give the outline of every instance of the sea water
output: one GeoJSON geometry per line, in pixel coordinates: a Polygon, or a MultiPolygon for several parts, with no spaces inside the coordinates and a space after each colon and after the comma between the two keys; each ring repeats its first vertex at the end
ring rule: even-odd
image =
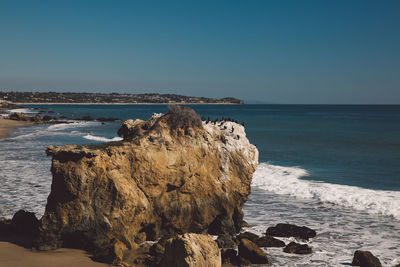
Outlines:
{"type": "MultiPolygon", "coordinates": [[[[266,252],[273,266],[345,266],[350,263],[355,249],[369,250],[380,259],[384,266],[393,266],[400,263],[400,106],[338,105],[192,105],[203,118],[232,118],[244,124],[249,141],[256,145],[260,153],[258,169],[253,177],[252,192],[244,207],[245,219],[250,225],[246,230],[261,234],[270,226],[283,222],[307,226],[317,231],[317,236],[308,242],[291,238],[283,239],[286,243],[290,241],[305,243],[312,247],[313,253],[309,255],[295,255],[283,253],[282,248],[268,248],[266,252]]],[[[0,218],[9,218],[19,209],[34,211],[39,217],[43,214],[51,183],[51,158],[46,157],[45,150],[48,145],[85,144],[121,140],[116,134],[121,122],[102,123],[71,120],[68,124],[40,125],[17,128],[9,138],[0,140],[0,218]]],[[[148,119],[152,113],[165,113],[169,108],[165,105],[32,105],[21,111],[30,112],[44,111],[53,116],[66,116],[71,119],[89,115],[93,117],[115,117],[123,120],[133,118],[148,119]]]]}

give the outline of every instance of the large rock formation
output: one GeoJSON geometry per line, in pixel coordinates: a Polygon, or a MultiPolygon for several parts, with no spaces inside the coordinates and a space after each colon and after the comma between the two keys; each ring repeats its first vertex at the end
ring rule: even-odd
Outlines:
{"type": "Polygon", "coordinates": [[[45,212],[40,222],[39,233],[35,241],[37,249],[46,250],[61,247],[77,247],[93,251],[98,260],[120,262],[144,240],[154,240],[159,237],[190,232],[217,234],[238,232],[241,227],[243,214],[242,207],[250,192],[251,179],[258,162],[258,151],[246,138],[244,127],[233,122],[203,123],[198,114],[188,108],[173,106],[167,114],[154,114],[148,121],[130,120],[124,122],[118,133],[124,137],[124,141],[98,145],[49,147],[47,153],[53,157],[52,166],[53,181],[45,212]]]}

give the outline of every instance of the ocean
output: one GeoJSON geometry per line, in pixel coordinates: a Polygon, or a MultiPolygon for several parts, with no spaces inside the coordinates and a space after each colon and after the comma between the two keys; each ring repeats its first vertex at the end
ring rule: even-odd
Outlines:
{"type": "MultiPolygon", "coordinates": [[[[252,192],[244,207],[245,219],[250,225],[246,230],[261,234],[270,226],[280,223],[292,223],[312,228],[317,231],[317,236],[306,243],[314,249],[311,255],[295,255],[283,253],[281,248],[268,248],[266,252],[273,266],[348,266],[355,250],[369,250],[378,257],[384,266],[393,266],[400,263],[400,105],[202,105],[191,105],[202,117],[211,119],[228,117],[244,123],[248,139],[259,149],[259,166],[253,177],[252,192]]],[[[19,209],[33,210],[39,218],[43,214],[51,183],[51,158],[46,157],[45,150],[48,145],[85,144],[120,140],[116,133],[122,122],[110,122],[103,124],[99,122],[74,121],[68,124],[39,125],[17,128],[9,138],[0,140],[0,218],[10,218],[19,209]]],[[[37,113],[41,110],[52,116],[74,118],[89,115],[94,118],[103,117],[116,117],[122,120],[139,118],[145,120],[153,113],[165,113],[168,109],[167,105],[30,105],[21,111],[37,113]]],[[[286,238],[286,243],[296,239],[286,238]]]]}

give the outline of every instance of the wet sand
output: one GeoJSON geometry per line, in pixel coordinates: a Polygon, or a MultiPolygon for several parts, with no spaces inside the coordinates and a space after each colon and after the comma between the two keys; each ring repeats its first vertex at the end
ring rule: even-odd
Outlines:
{"type": "Polygon", "coordinates": [[[67,249],[63,248],[48,252],[39,252],[24,248],[8,242],[0,241],[0,267],[7,267],[11,266],[16,267],[24,266],[37,267],[72,267],[70,266],[79,267],[86,267],[88,266],[99,267],[112,266],[107,264],[95,262],[90,259],[90,255],[84,251],[75,249],[67,249]]]}
{"type": "Polygon", "coordinates": [[[9,132],[16,127],[31,124],[30,122],[18,121],[6,119],[0,118],[0,139],[3,138],[5,138],[9,136],[9,132]]]}

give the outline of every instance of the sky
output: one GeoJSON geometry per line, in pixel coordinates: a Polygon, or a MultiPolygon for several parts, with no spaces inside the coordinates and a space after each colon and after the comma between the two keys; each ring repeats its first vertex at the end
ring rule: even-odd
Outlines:
{"type": "Polygon", "coordinates": [[[248,103],[316,104],[400,104],[400,1],[383,0],[325,0],[205,1],[147,1],[115,0],[45,1],[0,0],[0,91],[118,92],[123,93],[170,93],[217,98],[231,96],[243,99],[248,103]]]}

